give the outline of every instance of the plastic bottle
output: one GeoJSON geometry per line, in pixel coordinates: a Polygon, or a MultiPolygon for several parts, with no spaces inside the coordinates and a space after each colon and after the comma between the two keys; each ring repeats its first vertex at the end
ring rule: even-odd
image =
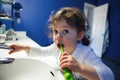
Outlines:
{"type": "Polygon", "coordinates": [[[7,25],[3,24],[0,26],[0,34],[4,34],[6,31],[6,26],[7,25]]]}

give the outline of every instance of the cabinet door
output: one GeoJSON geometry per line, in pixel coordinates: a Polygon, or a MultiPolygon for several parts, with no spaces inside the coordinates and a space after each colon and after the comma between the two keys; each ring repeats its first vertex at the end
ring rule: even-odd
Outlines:
{"type": "Polygon", "coordinates": [[[102,53],[104,41],[105,32],[108,26],[106,26],[107,19],[108,5],[109,4],[105,4],[97,7],[93,5],[86,3],[85,3],[84,7],[84,11],[86,16],[88,19],[89,24],[90,28],[88,32],[89,32],[90,36],[91,43],[90,44],[90,45],[94,50],[97,56],[101,57],[102,55],[102,53]]]}

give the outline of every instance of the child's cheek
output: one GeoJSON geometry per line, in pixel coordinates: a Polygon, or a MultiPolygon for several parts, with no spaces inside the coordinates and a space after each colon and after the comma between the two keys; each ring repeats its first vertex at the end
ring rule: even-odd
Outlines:
{"type": "Polygon", "coordinates": [[[55,42],[55,36],[53,36],[53,42],[55,42]]]}

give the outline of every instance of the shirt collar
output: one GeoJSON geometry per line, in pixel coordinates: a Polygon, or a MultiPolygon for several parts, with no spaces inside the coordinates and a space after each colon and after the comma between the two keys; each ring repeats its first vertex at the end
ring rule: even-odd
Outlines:
{"type": "Polygon", "coordinates": [[[72,55],[77,61],[80,57],[80,53],[82,44],[80,43],[78,43],[76,48],[72,54],[72,55]]]}

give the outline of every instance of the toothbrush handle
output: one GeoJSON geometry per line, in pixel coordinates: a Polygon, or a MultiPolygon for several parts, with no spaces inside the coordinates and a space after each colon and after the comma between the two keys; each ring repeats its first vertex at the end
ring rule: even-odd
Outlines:
{"type": "Polygon", "coordinates": [[[63,71],[64,79],[67,80],[74,80],[74,77],[71,71],[72,70],[67,69],[69,68],[64,68],[63,71]]]}
{"type": "MultiPolygon", "coordinates": [[[[63,71],[64,79],[67,80],[74,80],[74,77],[71,71],[72,70],[67,69],[69,68],[64,68],[63,71]]],[[[61,53],[65,52],[64,51],[64,48],[62,44],[60,45],[61,53]]]]}

